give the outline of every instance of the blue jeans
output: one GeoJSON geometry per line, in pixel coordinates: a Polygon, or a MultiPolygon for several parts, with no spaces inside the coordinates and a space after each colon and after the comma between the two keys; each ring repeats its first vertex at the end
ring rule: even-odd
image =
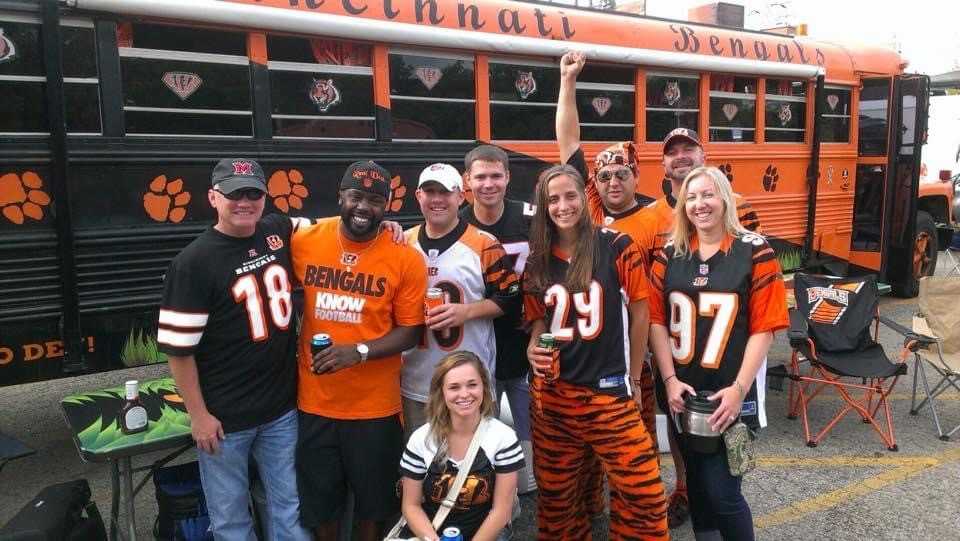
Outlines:
{"type": "Polygon", "coordinates": [[[299,507],[295,468],[295,457],[298,423],[296,410],[291,410],[274,420],[250,429],[225,434],[218,453],[213,455],[198,450],[201,477],[214,539],[221,541],[256,541],[250,509],[248,463],[251,453],[256,460],[266,495],[268,520],[266,536],[270,539],[311,541],[312,537],[300,524],[299,507]]]}
{"type": "MultiPolygon", "coordinates": [[[[495,404],[499,407],[501,396],[506,393],[513,422],[513,428],[517,434],[518,439],[522,441],[531,441],[530,420],[529,416],[530,392],[526,376],[516,378],[503,380],[497,379],[495,383],[495,404]]],[[[528,464],[533,457],[527,457],[528,464]]]]}
{"type": "Polygon", "coordinates": [[[724,540],[751,541],[755,539],[751,511],[741,492],[741,478],[730,474],[725,449],[711,454],[698,453],[687,450],[683,453],[686,465],[688,494],[692,524],[694,532],[719,531],[724,540]]]}

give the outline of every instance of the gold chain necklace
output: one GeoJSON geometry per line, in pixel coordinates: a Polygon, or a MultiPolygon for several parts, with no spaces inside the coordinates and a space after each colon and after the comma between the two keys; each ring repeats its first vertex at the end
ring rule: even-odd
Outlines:
{"type": "Polygon", "coordinates": [[[345,249],[341,237],[344,235],[338,226],[337,233],[337,239],[341,252],[341,263],[346,266],[347,272],[352,272],[352,266],[358,264],[360,255],[372,248],[379,238],[379,234],[371,240],[368,243],[363,249],[357,252],[349,252],[345,249]]]}

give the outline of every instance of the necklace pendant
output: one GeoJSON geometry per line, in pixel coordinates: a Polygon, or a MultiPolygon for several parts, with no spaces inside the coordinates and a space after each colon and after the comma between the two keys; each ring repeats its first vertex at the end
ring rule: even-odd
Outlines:
{"type": "Polygon", "coordinates": [[[359,254],[355,253],[347,252],[342,252],[341,257],[341,263],[346,266],[348,271],[350,271],[352,266],[358,264],[359,254]]]}

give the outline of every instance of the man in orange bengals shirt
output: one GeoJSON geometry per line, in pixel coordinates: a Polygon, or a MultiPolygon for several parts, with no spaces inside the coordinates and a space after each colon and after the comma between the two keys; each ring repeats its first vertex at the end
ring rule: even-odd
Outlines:
{"type": "Polygon", "coordinates": [[[297,231],[292,238],[293,269],[304,289],[304,313],[300,335],[298,401],[300,415],[297,467],[303,526],[314,529],[317,539],[335,539],[349,484],[356,496],[355,513],[359,520],[359,539],[372,541],[381,539],[385,523],[400,511],[395,489],[403,446],[403,433],[400,420],[400,353],[417,345],[422,332],[427,274],[423,258],[414,248],[394,243],[389,232],[380,228],[389,194],[390,173],[370,160],[353,163],[342,177],[339,194],[340,216],[297,231]],[[319,332],[330,335],[332,346],[313,356],[310,339],[319,332]]]}

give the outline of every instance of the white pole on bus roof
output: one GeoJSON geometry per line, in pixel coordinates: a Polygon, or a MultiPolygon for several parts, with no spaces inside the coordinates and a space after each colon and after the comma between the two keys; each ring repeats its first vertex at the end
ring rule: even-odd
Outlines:
{"type": "Polygon", "coordinates": [[[534,38],[383,21],[282,8],[209,0],[61,0],[68,6],[86,10],[110,12],[134,16],[154,17],[244,28],[251,28],[350,39],[366,36],[385,43],[479,51],[516,55],[558,57],[570,50],[582,51],[592,60],[685,70],[710,71],[810,79],[826,72],[819,66],[720,57],[646,49],[534,38]]]}

